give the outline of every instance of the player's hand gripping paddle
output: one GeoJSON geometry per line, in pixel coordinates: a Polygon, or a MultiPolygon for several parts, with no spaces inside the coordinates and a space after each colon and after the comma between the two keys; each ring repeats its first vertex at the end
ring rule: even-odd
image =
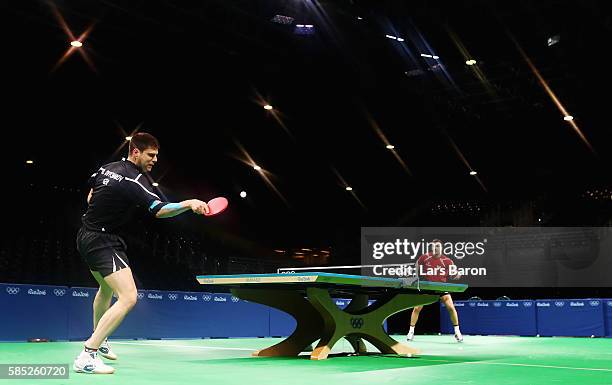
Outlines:
{"type": "Polygon", "coordinates": [[[227,207],[228,205],[228,201],[226,198],[222,197],[217,197],[207,202],[207,204],[209,208],[209,213],[203,215],[208,216],[213,216],[219,214],[224,211],[227,207]]]}

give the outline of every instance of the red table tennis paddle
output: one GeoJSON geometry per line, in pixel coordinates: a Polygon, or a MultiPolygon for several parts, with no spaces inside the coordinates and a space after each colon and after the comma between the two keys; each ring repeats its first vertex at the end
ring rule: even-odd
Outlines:
{"type": "Polygon", "coordinates": [[[213,216],[219,214],[224,211],[227,207],[228,205],[228,201],[226,198],[222,197],[218,197],[211,200],[207,203],[207,204],[210,210],[209,213],[203,215],[208,216],[213,216]]]}

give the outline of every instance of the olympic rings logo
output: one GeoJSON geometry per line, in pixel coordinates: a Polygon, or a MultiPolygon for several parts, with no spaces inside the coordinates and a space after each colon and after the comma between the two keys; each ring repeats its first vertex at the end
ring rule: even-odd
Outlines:
{"type": "Polygon", "coordinates": [[[11,295],[15,295],[19,293],[20,289],[21,288],[15,287],[7,287],[6,290],[7,293],[11,295]]]}
{"type": "Polygon", "coordinates": [[[65,289],[54,289],[53,292],[55,296],[60,297],[65,295],[66,291],[65,289]]]}
{"type": "Polygon", "coordinates": [[[177,299],[177,294],[171,293],[169,295],[168,293],[168,297],[170,300],[174,300],[173,301],[177,299]]]}
{"type": "Polygon", "coordinates": [[[351,318],[350,321],[352,328],[356,329],[360,329],[364,325],[364,321],[363,318],[351,318]]]}

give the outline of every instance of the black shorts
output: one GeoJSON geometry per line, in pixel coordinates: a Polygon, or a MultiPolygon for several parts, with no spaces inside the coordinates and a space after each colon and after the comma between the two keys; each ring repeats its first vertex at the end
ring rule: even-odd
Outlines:
{"type": "Polygon", "coordinates": [[[81,256],[88,265],[90,270],[99,272],[104,277],[124,268],[129,267],[129,261],[126,254],[127,247],[125,241],[118,235],[101,232],[91,231],[81,227],[77,235],[77,249],[81,256]]]}

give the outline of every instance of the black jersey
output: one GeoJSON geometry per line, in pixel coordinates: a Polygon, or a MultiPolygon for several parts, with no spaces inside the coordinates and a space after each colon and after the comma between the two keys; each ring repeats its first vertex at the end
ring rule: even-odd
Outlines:
{"type": "Polygon", "coordinates": [[[114,233],[131,220],[134,208],[141,207],[155,214],[163,205],[162,199],[156,194],[149,180],[135,164],[130,161],[121,161],[106,164],[90,177],[89,186],[94,190],[86,212],[83,217],[83,224],[86,229],[92,231],[114,233]]]}

